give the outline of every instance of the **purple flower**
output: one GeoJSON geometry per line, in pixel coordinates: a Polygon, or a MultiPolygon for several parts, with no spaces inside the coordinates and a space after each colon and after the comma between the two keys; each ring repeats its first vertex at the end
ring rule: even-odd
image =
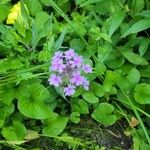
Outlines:
{"type": "Polygon", "coordinates": [[[85,90],[89,90],[89,82],[84,76],[83,81],[83,86],[85,90]]]}
{"type": "Polygon", "coordinates": [[[55,74],[52,74],[49,79],[48,81],[50,82],[48,83],[57,87],[62,83],[61,78],[61,77],[55,74]]]}
{"type": "Polygon", "coordinates": [[[82,56],[75,56],[73,60],[70,61],[71,66],[74,68],[75,67],[79,67],[77,68],[81,67],[82,63],[83,63],[83,59],[82,56]]]}
{"type": "Polygon", "coordinates": [[[69,96],[74,94],[75,92],[75,87],[71,85],[69,85],[69,86],[64,88],[64,92],[66,96],[69,96]]]}
{"type": "Polygon", "coordinates": [[[92,67],[91,69],[90,65],[86,64],[87,65],[83,65],[83,71],[86,73],[92,73],[92,67]]]}
{"type": "Polygon", "coordinates": [[[74,73],[74,74],[71,80],[70,81],[70,82],[76,84],[74,85],[78,86],[83,84],[83,77],[78,73],[74,73]]]}
{"type": "Polygon", "coordinates": [[[61,60],[57,59],[59,60],[55,59],[52,63],[51,70],[54,71],[59,71],[57,72],[62,73],[66,66],[65,65],[64,63],[63,65],[63,60],[61,60]]]}
{"type": "Polygon", "coordinates": [[[75,51],[74,53],[74,49],[69,49],[69,50],[65,52],[66,58],[66,59],[70,59],[76,56],[75,51]]]}
{"type": "Polygon", "coordinates": [[[64,93],[66,96],[70,96],[74,94],[75,93],[75,89],[79,86],[81,86],[86,90],[90,89],[89,88],[89,82],[82,74],[83,72],[87,73],[91,73],[92,71],[92,67],[91,69],[90,65],[84,63],[84,61],[83,57],[76,54],[74,50],[72,49],[67,50],[69,51],[63,52],[59,51],[55,52],[51,62],[50,72],[51,70],[53,73],[48,80],[50,85],[55,85],[53,86],[59,87],[60,86],[64,92],[64,93]]]}

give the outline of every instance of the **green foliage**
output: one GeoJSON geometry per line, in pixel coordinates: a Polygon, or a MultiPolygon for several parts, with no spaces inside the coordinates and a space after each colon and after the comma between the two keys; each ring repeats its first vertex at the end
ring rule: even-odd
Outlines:
{"type": "Polygon", "coordinates": [[[134,93],[134,97],[137,102],[141,104],[150,104],[150,98],[149,100],[150,94],[150,84],[142,83],[137,85],[136,85],[134,90],[135,92],[134,93]]]}
{"type": "Polygon", "coordinates": [[[128,1],[122,0],[78,0],[74,1],[64,0],[20,0],[21,11],[18,17],[13,9],[13,14],[16,19],[13,24],[7,24],[7,18],[10,13],[14,5],[9,1],[2,0],[0,3],[0,94],[0,117],[1,139],[6,139],[2,143],[13,146],[19,145],[30,140],[44,136],[54,137],[55,139],[70,143],[84,147],[84,144],[70,136],[58,136],[64,131],[69,132],[68,128],[74,124],[79,125],[84,117],[91,117],[99,123],[105,126],[109,126],[115,124],[118,120],[126,118],[129,123],[131,117],[135,116],[140,123],[134,128],[127,127],[133,140],[133,146],[129,149],[142,150],[148,148],[150,144],[149,131],[149,125],[148,121],[150,117],[149,111],[150,97],[150,57],[150,42],[149,38],[150,22],[150,2],[147,0],[132,0],[128,1]],[[47,81],[51,72],[49,71],[50,61],[55,51],[60,50],[64,51],[70,47],[74,48],[78,54],[82,55],[88,63],[93,66],[93,73],[86,75],[90,82],[90,87],[88,91],[78,88],[75,94],[71,97],[64,97],[61,87],[55,88],[49,85],[47,81]]]}
{"type": "Polygon", "coordinates": [[[45,122],[45,126],[42,131],[44,135],[47,135],[51,137],[54,137],[60,134],[64,129],[65,128],[68,121],[68,117],[58,116],[56,119],[52,120],[48,120],[45,122]]]}
{"type": "Polygon", "coordinates": [[[92,117],[99,122],[106,126],[107,126],[111,125],[115,123],[117,118],[116,117],[114,114],[112,114],[114,110],[114,107],[111,105],[107,103],[100,103],[97,107],[92,114],[92,117]]]}

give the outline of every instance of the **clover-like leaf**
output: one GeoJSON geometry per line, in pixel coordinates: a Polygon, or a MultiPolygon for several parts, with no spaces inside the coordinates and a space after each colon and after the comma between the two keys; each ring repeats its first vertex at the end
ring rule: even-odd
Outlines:
{"type": "Polygon", "coordinates": [[[113,114],[114,108],[111,104],[106,103],[102,103],[100,104],[99,104],[92,114],[92,117],[99,122],[104,125],[107,126],[113,125],[116,121],[117,119],[117,117],[113,114]]]}
{"type": "Polygon", "coordinates": [[[150,84],[144,83],[143,83],[136,85],[136,86],[134,90],[135,92],[134,93],[134,97],[137,102],[141,104],[150,104],[150,84]]]}

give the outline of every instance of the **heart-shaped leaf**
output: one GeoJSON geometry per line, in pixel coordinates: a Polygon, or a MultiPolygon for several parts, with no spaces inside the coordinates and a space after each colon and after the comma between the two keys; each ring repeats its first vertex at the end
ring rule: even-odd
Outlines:
{"type": "Polygon", "coordinates": [[[134,93],[134,97],[137,102],[141,104],[150,104],[150,84],[144,83],[143,83],[136,85],[136,86],[134,90],[135,92],[134,93]]]}
{"type": "Polygon", "coordinates": [[[102,103],[100,104],[99,104],[92,114],[92,117],[99,122],[106,126],[107,126],[111,125],[115,123],[117,119],[115,115],[113,114],[112,114],[114,110],[114,107],[110,104],[106,103],[102,103]]]}
{"type": "Polygon", "coordinates": [[[54,120],[48,122],[45,128],[44,127],[42,131],[44,135],[47,135],[51,137],[59,135],[64,129],[65,128],[68,121],[68,117],[64,117],[60,116],[58,117],[54,120]]]}

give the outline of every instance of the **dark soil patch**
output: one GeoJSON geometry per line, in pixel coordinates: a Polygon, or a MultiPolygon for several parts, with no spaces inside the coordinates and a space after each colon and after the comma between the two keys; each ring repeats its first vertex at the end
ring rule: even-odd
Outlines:
{"type": "MultiPolygon", "coordinates": [[[[123,120],[112,126],[105,128],[107,127],[104,127],[100,126],[91,119],[87,118],[88,119],[82,119],[82,120],[79,125],[78,123],[77,125],[71,124],[67,127],[67,132],[69,132],[69,135],[76,138],[81,139],[86,146],[85,146],[84,150],[99,150],[94,148],[97,146],[102,147],[102,146],[105,147],[106,150],[131,150],[132,140],[131,142],[131,137],[127,137],[124,133],[127,123],[124,121],[123,120]]],[[[42,137],[41,138],[31,141],[25,144],[24,146],[26,149],[39,148],[42,150],[67,150],[72,149],[74,148],[68,148],[68,143],[66,143],[59,141],[55,139],[54,140],[50,138],[42,137]]],[[[75,150],[81,150],[84,148],[77,146],[74,149],[75,150]]]]}

